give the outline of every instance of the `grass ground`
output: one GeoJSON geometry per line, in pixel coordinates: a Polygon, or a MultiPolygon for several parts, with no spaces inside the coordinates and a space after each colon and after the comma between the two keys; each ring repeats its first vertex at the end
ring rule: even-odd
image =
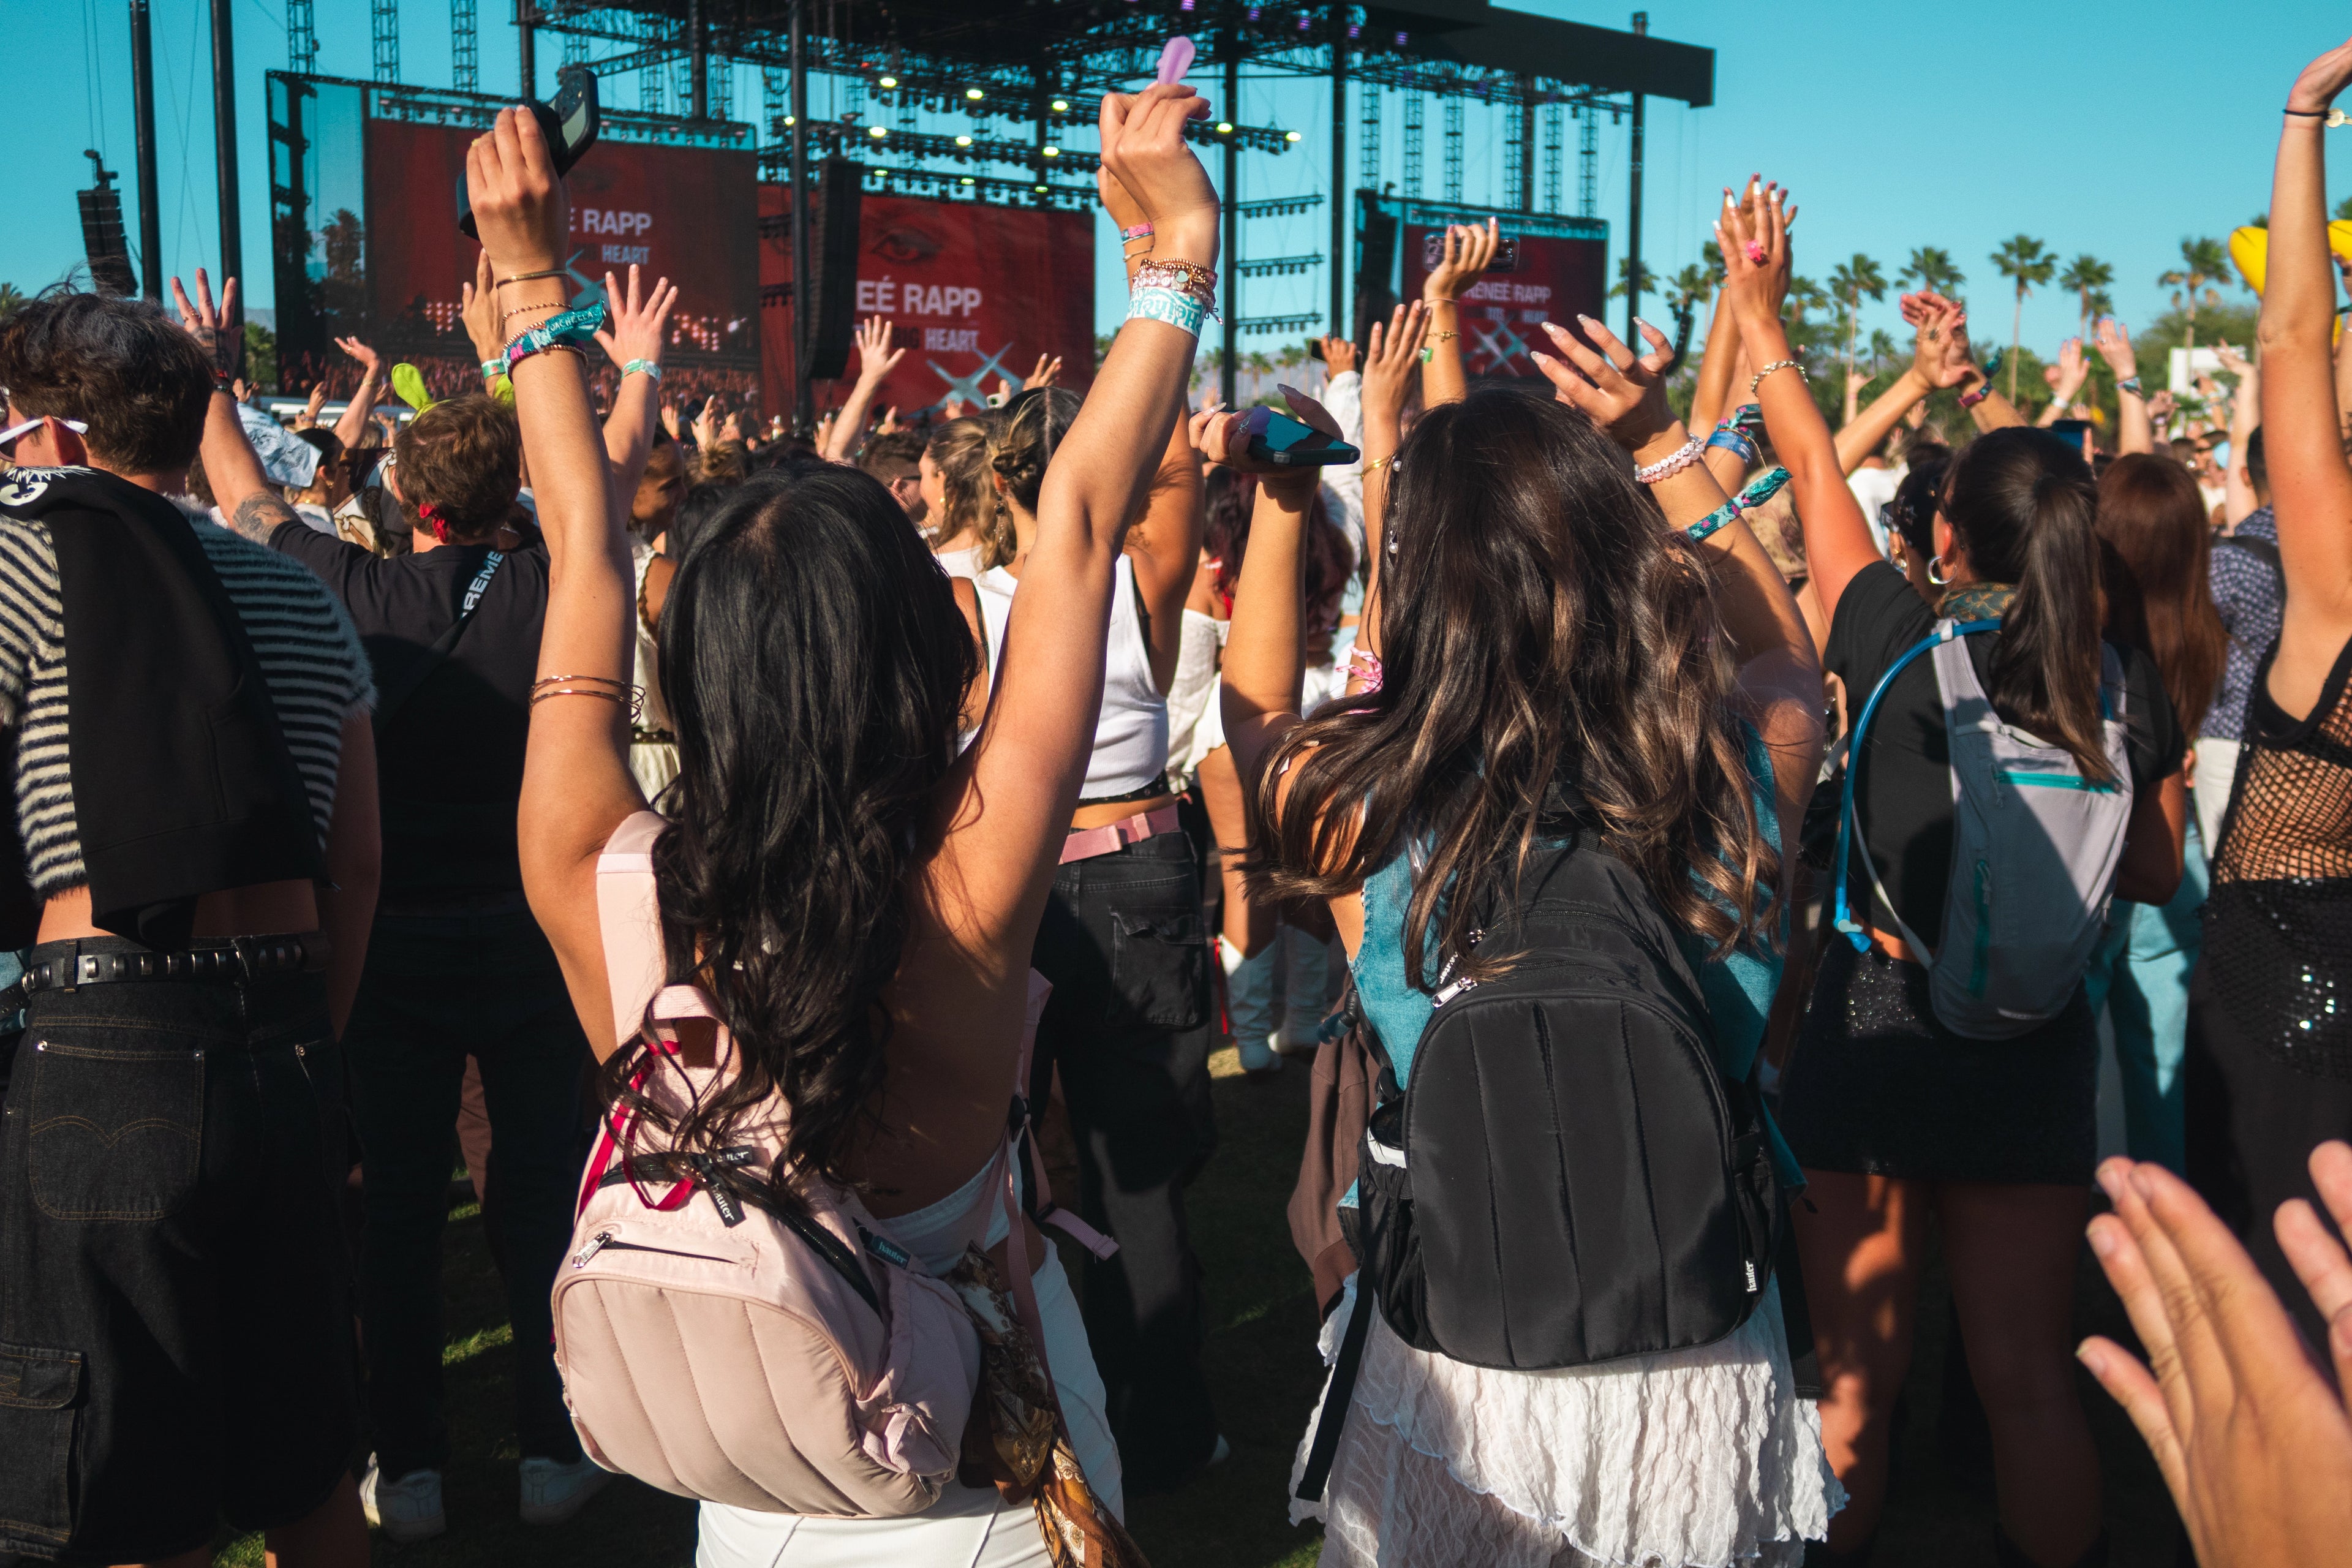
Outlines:
{"type": "MultiPolygon", "coordinates": [[[[1190,1197],[1192,1234],[1204,1268],[1212,1328],[1206,1358],[1233,1459],[1175,1493],[1135,1500],[1128,1522],[1155,1568],[1310,1568],[1319,1554],[1319,1532],[1288,1526],[1283,1500],[1291,1456],[1320,1378],[1310,1281],[1290,1246],[1284,1213],[1304,1134],[1307,1075],[1297,1066],[1268,1083],[1244,1081],[1229,1048],[1212,1062],[1222,1145],[1190,1197]]],[[[628,1480],[618,1481],[568,1526],[544,1531],[523,1528],[515,1517],[517,1449],[510,1433],[509,1336],[478,1213],[469,1205],[453,1211],[447,1246],[448,1401],[457,1458],[446,1476],[449,1534],[405,1549],[377,1540],[378,1568],[683,1568],[693,1557],[694,1505],[628,1480]]],[[[1939,1274],[1930,1278],[1877,1562],[1912,1568],[1980,1568],[1992,1563],[1990,1474],[1971,1460],[1964,1429],[1951,1443],[1938,1434],[1945,1413],[1943,1363],[1950,1320],[1939,1274]]],[[[2150,1459],[2121,1414],[2085,1376],[2081,1386],[2104,1457],[2115,1568],[2173,1568],[2174,1515],[2150,1459]]],[[[2077,1328],[2130,1341],[2120,1308],[2084,1251],[2077,1328]]],[[[261,1568],[258,1537],[224,1540],[215,1563],[261,1568]]]]}

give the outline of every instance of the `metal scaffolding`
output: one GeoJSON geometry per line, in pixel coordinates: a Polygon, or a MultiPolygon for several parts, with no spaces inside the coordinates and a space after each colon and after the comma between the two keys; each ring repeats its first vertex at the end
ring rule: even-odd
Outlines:
{"type": "Polygon", "coordinates": [[[1542,202],[1544,211],[1556,214],[1560,212],[1562,200],[1564,105],[1553,99],[1543,106],[1544,193],[1542,202]]]}
{"type": "Polygon", "coordinates": [[[373,65],[375,79],[388,84],[400,80],[399,28],[398,0],[371,0],[373,65]]]}
{"type": "Polygon", "coordinates": [[[459,90],[473,91],[478,89],[478,45],[477,0],[451,0],[453,83],[459,90]]]}
{"type": "Polygon", "coordinates": [[[1417,85],[1409,84],[1404,95],[1403,186],[1407,196],[1418,197],[1422,193],[1423,133],[1423,97],[1417,85]]]}
{"type": "Polygon", "coordinates": [[[315,24],[314,0],[287,0],[286,11],[289,64],[293,71],[305,74],[316,71],[318,49],[315,24]]]}
{"type": "Polygon", "coordinates": [[[1363,82],[1359,85],[1359,117],[1360,142],[1357,183],[1360,188],[1378,190],[1381,186],[1381,163],[1382,89],[1375,83],[1363,82]]]}

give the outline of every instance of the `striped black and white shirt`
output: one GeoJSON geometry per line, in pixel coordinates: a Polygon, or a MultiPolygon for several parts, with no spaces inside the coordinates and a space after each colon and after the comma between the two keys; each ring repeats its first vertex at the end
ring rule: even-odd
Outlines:
{"type": "MultiPolygon", "coordinates": [[[[371,667],[345,611],[309,568],[191,512],[189,521],[246,629],[266,679],[289,749],[307,787],[322,845],[328,835],[337,787],[342,725],[350,713],[374,700],[371,667]]],[[[88,882],[76,822],[69,762],[69,711],[60,579],[50,531],[40,522],[0,518],[0,728],[16,732],[16,801],[32,884],[44,898],[88,882]]]]}

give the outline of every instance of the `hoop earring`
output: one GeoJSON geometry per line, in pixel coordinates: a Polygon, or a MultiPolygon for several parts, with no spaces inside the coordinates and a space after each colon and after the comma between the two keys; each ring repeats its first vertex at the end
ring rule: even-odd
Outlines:
{"type": "Polygon", "coordinates": [[[1944,563],[1941,554],[1931,556],[1925,572],[1928,581],[1933,585],[1940,587],[1949,585],[1949,578],[1939,574],[1944,563]]]}

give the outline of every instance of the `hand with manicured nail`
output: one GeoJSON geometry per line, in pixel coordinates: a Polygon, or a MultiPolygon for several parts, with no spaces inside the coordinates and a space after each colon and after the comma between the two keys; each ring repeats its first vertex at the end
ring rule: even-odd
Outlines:
{"type": "Polygon", "coordinates": [[[1559,351],[1558,357],[1537,351],[1530,354],[1541,373],[1555,385],[1558,400],[1582,412],[1614,442],[1630,452],[1639,451],[1677,422],[1666,399],[1663,371],[1673,356],[1669,341],[1654,326],[1637,318],[1636,323],[1651,352],[1640,356],[1596,319],[1579,315],[1586,342],[1559,324],[1545,322],[1542,328],[1559,351]]]}

